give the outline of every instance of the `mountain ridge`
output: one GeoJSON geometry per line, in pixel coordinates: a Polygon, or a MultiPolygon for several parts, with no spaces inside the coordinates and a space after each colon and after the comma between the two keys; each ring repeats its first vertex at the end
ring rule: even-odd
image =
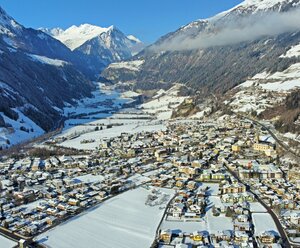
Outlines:
{"type": "Polygon", "coordinates": [[[87,67],[92,69],[95,74],[100,73],[102,69],[103,69],[111,63],[128,59],[140,52],[144,48],[144,44],[137,38],[131,35],[127,36],[114,25],[105,28],[98,26],[85,23],[78,26],[74,25],[64,30],[60,28],[50,29],[41,28],[41,30],[63,43],[73,51],[88,59],[87,60],[87,67]]]}

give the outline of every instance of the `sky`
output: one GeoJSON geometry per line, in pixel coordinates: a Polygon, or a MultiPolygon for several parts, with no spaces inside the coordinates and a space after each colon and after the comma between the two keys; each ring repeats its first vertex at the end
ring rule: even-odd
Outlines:
{"type": "Polygon", "coordinates": [[[181,26],[198,19],[207,18],[236,5],[243,0],[0,0],[0,6],[5,9],[7,13],[13,17],[20,23],[26,27],[38,28],[43,27],[51,28],[58,27],[65,29],[73,25],[79,25],[85,23],[106,27],[114,25],[127,35],[131,34],[137,37],[147,44],[154,42],[160,37],[179,28],[181,26]]]}

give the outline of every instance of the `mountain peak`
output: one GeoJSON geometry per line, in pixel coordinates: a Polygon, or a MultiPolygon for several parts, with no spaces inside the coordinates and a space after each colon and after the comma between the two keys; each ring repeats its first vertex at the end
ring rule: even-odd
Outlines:
{"type": "Polygon", "coordinates": [[[103,33],[108,31],[108,28],[105,28],[90,24],[85,23],[78,26],[74,25],[65,30],[61,30],[63,31],[57,33],[53,32],[51,32],[52,36],[59,40],[66,45],[72,50],[76,49],[87,41],[103,33]]]}
{"type": "Polygon", "coordinates": [[[0,7],[0,34],[3,34],[12,35],[13,32],[21,28],[21,24],[20,26],[12,17],[8,15],[4,9],[0,7]]]}
{"type": "Polygon", "coordinates": [[[278,9],[280,10],[280,6],[284,4],[291,4],[295,5],[299,4],[300,1],[298,0],[244,0],[244,1],[232,9],[230,10],[233,10],[239,8],[253,8],[253,12],[258,11],[268,10],[273,8],[276,6],[278,6],[279,8],[278,9]]]}

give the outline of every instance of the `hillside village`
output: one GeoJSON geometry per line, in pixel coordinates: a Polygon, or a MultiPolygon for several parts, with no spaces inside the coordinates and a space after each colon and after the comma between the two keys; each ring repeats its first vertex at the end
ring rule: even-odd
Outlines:
{"type": "Polygon", "coordinates": [[[38,243],[43,246],[43,241],[37,237],[43,237],[43,233],[52,229],[59,230],[61,224],[93,208],[101,208],[103,203],[128,191],[133,191],[143,186],[149,191],[144,203],[149,209],[158,204],[164,213],[156,233],[153,233],[153,247],[283,247],[300,241],[300,180],[289,174],[289,161],[280,159],[280,150],[275,141],[265,130],[248,120],[242,120],[234,116],[225,117],[203,122],[195,120],[177,121],[165,121],[166,130],[149,132],[145,131],[132,134],[123,133],[119,136],[103,140],[98,148],[84,155],[68,156],[54,156],[44,159],[36,157],[26,157],[19,160],[11,159],[1,162],[0,168],[1,194],[1,232],[16,240],[25,247],[38,243]],[[169,189],[174,191],[172,198],[155,194],[157,189],[169,189]]]}

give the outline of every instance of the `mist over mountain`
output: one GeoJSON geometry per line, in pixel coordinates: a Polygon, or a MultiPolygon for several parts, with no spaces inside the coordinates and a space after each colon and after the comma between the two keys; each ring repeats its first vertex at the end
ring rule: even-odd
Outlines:
{"type": "Polygon", "coordinates": [[[218,16],[209,20],[205,29],[201,32],[192,36],[187,35],[183,33],[162,42],[161,44],[155,45],[151,48],[157,51],[173,51],[188,50],[203,49],[216,46],[224,46],[237,44],[243,42],[252,41],[267,36],[275,36],[287,32],[299,31],[300,15],[300,7],[286,12],[279,12],[271,11],[267,13],[258,13],[248,16],[242,16],[236,21],[230,19],[224,23],[219,21],[220,16],[218,16]]]}
{"type": "Polygon", "coordinates": [[[134,83],[137,89],[148,89],[167,88],[176,83],[182,83],[191,88],[191,92],[197,93],[204,97],[213,92],[222,94],[251,77],[260,72],[283,70],[300,59],[296,58],[285,58],[281,57],[289,48],[300,43],[299,34],[299,0],[247,0],[229,10],[207,19],[197,20],[184,26],[173,32],[167,34],[138,54],[133,60],[140,60],[144,61],[139,70],[134,72],[134,77],[127,78],[126,69],[114,68],[108,67],[101,75],[116,82],[134,83]],[[126,75],[123,81],[122,75],[126,75]]]}

